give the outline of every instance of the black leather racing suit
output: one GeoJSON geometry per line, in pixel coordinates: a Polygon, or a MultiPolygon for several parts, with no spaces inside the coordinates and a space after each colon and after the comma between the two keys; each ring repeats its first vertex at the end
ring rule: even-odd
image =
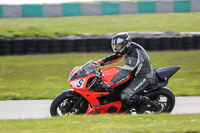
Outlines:
{"type": "MultiPolygon", "coordinates": [[[[130,82],[130,84],[122,91],[121,96],[121,100],[127,103],[128,102],[130,101],[131,97],[137,94],[137,92],[138,92],[146,87],[152,81],[153,77],[153,72],[152,67],[149,56],[148,55],[144,49],[144,48],[140,46],[140,45],[133,42],[132,41],[132,46],[129,52],[121,57],[120,57],[115,54],[113,54],[101,60],[102,61],[102,65],[105,65],[113,63],[119,60],[123,57],[125,62],[125,64],[121,70],[119,72],[111,81],[115,83],[116,84],[125,80],[128,78],[129,74],[130,73],[135,76],[134,80],[130,82]]],[[[131,102],[135,102],[137,101],[133,101],[131,102]]]]}

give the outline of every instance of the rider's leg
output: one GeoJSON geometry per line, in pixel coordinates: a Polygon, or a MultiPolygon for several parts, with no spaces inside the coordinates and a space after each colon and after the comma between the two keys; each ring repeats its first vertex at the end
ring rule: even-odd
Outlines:
{"type": "Polygon", "coordinates": [[[149,98],[144,96],[139,95],[138,92],[139,92],[145,88],[145,87],[149,85],[149,80],[148,80],[144,78],[136,78],[122,91],[121,96],[121,98],[122,102],[128,106],[130,106],[134,104],[134,105],[138,105],[136,107],[136,112],[139,113],[144,113],[145,110],[148,103],[149,104],[151,102],[149,98]]]}

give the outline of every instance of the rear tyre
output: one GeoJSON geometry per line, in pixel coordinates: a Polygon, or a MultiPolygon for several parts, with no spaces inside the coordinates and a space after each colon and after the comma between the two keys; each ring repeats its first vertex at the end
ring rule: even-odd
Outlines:
{"type": "Polygon", "coordinates": [[[76,96],[68,96],[61,94],[55,98],[52,103],[50,107],[50,112],[51,116],[69,115],[74,114],[83,114],[87,111],[88,105],[87,101],[83,98],[78,104],[78,102],[80,99],[80,97],[76,96]]]}
{"type": "Polygon", "coordinates": [[[171,90],[167,88],[161,88],[153,92],[146,95],[148,97],[153,101],[151,102],[153,102],[160,106],[160,108],[156,110],[150,112],[153,113],[169,113],[173,110],[175,103],[175,97],[171,90]]]}

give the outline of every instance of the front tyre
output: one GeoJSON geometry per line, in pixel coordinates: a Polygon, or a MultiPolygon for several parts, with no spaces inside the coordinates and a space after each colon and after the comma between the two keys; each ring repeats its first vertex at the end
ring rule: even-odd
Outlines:
{"type": "Polygon", "coordinates": [[[173,110],[175,103],[175,97],[171,90],[167,88],[161,88],[157,90],[146,95],[146,96],[150,98],[152,102],[153,102],[160,106],[160,108],[156,110],[151,110],[151,113],[169,113],[173,110]]]}
{"type": "Polygon", "coordinates": [[[52,103],[50,107],[50,112],[51,116],[53,116],[68,115],[73,114],[82,114],[86,112],[87,110],[88,104],[86,100],[81,96],[69,96],[61,94],[55,98],[52,103]]]}

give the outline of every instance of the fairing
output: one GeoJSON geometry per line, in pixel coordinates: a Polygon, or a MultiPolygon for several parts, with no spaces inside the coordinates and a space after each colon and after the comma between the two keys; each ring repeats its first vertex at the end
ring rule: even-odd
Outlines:
{"type": "Polygon", "coordinates": [[[117,74],[121,69],[121,67],[113,66],[115,67],[110,67],[106,68],[102,71],[103,73],[103,80],[107,82],[108,81],[110,81],[113,77],[117,75],[117,74]]]}
{"type": "MultiPolygon", "coordinates": [[[[103,75],[102,78],[105,82],[112,80],[118,73],[122,68],[123,67],[112,66],[114,67],[109,67],[104,69],[103,72],[104,77],[103,75]]],[[[122,82],[121,82],[117,84],[112,87],[113,89],[118,86],[126,82],[130,79],[132,78],[131,73],[128,78],[122,82]]]]}
{"type": "Polygon", "coordinates": [[[180,68],[180,66],[171,66],[173,67],[169,67],[159,68],[155,70],[157,75],[160,80],[165,81],[167,80],[177,72],[180,68]]]}
{"type": "MultiPolygon", "coordinates": [[[[87,63],[80,67],[75,67],[70,74],[69,79],[69,81],[68,81],[70,85],[74,90],[85,98],[89,103],[88,109],[86,113],[87,114],[110,113],[110,112],[114,113],[118,113],[120,110],[122,106],[122,103],[119,101],[114,102],[102,105],[100,105],[100,100],[99,102],[98,98],[101,97],[111,94],[108,92],[95,92],[87,89],[87,83],[91,78],[95,77],[100,74],[96,71],[96,70],[92,65],[92,61],[87,62],[87,63]],[[114,112],[113,110],[114,108],[114,112]]],[[[111,67],[104,69],[102,72],[104,76],[102,80],[107,81],[111,80],[116,74],[120,71],[121,67],[111,67]]]]}
{"type": "Polygon", "coordinates": [[[80,67],[75,67],[72,71],[69,77],[69,81],[72,80],[77,79],[83,77],[85,77],[91,74],[96,74],[96,70],[95,69],[92,65],[92,61],[90,61],[88,62],[82,66],[80,67]]]}

